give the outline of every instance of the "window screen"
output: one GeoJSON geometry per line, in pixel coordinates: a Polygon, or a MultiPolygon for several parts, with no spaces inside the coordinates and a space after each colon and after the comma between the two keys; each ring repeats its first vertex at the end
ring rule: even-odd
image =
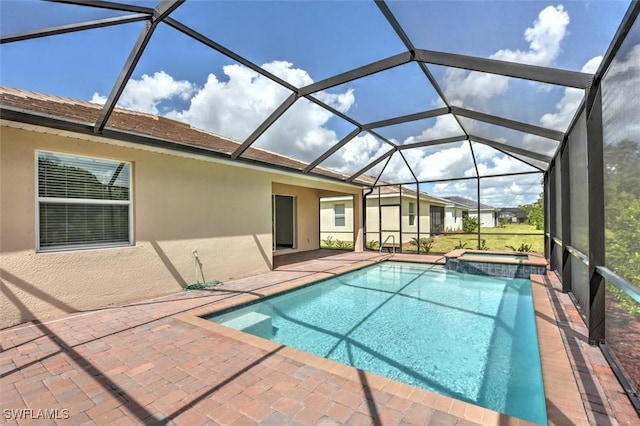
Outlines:
{"type": "Polygon", "coordinates": [[[334,207],[334,218],[335,220],[334,225],[337,227],[343,227],[346,225],[345,214],[345,204],[335,204],[334,207]]]}
{"type": "Polygon", "coordinates": [[[408,205],[408,210],[409,224],[410,226],[414,226],[415,222],[415,203],[411,202],[408,205]]]}

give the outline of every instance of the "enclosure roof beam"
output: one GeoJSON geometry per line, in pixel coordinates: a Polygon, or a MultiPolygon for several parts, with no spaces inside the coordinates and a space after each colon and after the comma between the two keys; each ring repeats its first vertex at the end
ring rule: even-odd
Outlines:
{"type": "Polygon", "coordinates": [[[436,145],[443,144],[451,143],[460,142],[467,140],[469,138],[465,135],[461,135],[459,136],[449,137],[445,138],[430,140],[422,141],[398,146],[398,150],[404,150],[414,148],[418,148],[436,145]]]}
{"type": "Polygon", "coordinates": [[[282,79],[267,71],[236,53],[228,49],[198,32],[169,16],[168,18],[164,19],[164,23],[170,26],[188,36],[209,47],[224,55],[257,73],[285,87],[294,92],[299,91],[296,87],[282,79]]]}
{"type": "Polygon", "coordinates": [[[0,44],[8,43],[32,39],[87,30],[137,22],[150,19],[150,15],[146,14],[134,14],[130,15],[83,22],[46,28],[33,31],[11,34],[0,37],[0,44]]]}
{"type": "Polygon", "coordinates": [[[153,11],[153,16],[151,22],[147,22],[130,53],[130,54],[113,87],[111,92],[98,116],[94,129],[94,133],[101,133],[127,84],[158,24],[168,17],[168,15],[185,2],[185,0],[161,0],[153,11]]]}
{"type": "Polygon", "coordinates": [[[377,138],[388,144],[390,146],[395,149],[397,149],[398,145],[395,144],[385,137],[381,135],[373,130],[368,130],[368,132],[377,138]]]}
{"type": "Polygon", "coordinates": [[[549,164],[552,158],[546,155],[533,152],[526,149],[516,147],[512,146],[475,135],[470,135],[470,139],[474,142],[480,143],[491,147],[511,153],[520,155],[549,164]]]}
{"type": "Polygon", "coordinates": [[[100,112],[97,120],[94,126],[94,133],[101,133],[103,130],[109,117],[116,105],[140,58],[152,35],[157,25],[157,23],[147,22],[145,26],[140,33],[137,40],[128,57],[104,105],[100,112]]]}
{"type": "Polygon", "coordinates": [[[431,118],[450,113],[450,109],[445,107],[427,111],[406,115],[380,121],[368,123],[363,125],[363,130],[367,130],[390,126],[423,119],[431,118]]]}
{"type": "Polygon", "coordinates": [[[151,16],[154,12],[153,8],[107,1],[97,0],[48,0],[46,1],[57,3],[77,5],[105,9],[137,13],[143,13],[151,16]]]}
{"type": "Polygon", "coordinates": [[[154,9],[153,16],[153,21],[158,22],[162,21],[166,18],[176,9],[183,4],[187,0],[161,0],[158,4],[154,9]]]}
{"type": "Polygon", "coordinates": [[[546,128],[501,117],[462,108],[458,107],[452,106],[450,111],[454,114],[483,122],[508,128],[522,132],[532,134],[554,140],[558,141],[562,141],[564,137],[564,133],[559,131],[546,128]]]}
{"type": "Polygon", "coordinates": [[[536,165],[532,162],[529,162],[534,159],[528,157],[524,157],[528,159],[526,160],[522,158],[518,157],[517,157],[512,153],[507,152],[502,149],[497,148],[494,146],[493,148],[500,152],[513,158],[516,160],[536,169],[544,173],[546,172],[546,169],[541,168],[541,167],[536,165]]]}
{"type": "MultiPolygon", "coordinates": [[[[412,42],[409,38],[400,24],[387,5],[384,0],[375,0],[376,4],[403,43],[409,51],[415,61],[415,55],[416,49],[412,42]]],[[[420,68],[431,85],[444,103],[446,107],[450,107],[451,105],[437,81],[428,68],[423,62],[417,62],[420,68]]],[[[466,136],[468,134],[458,117],[454,115],[454,118],[466,136]]]]}
{"type": "Polygon", "coordinates": [[[383,161],[391,156],[397,150],[391,149],[373,161],[346,179],[347,182],[350,183],[358,177],[377,165],[383,161]]]}
{"type": "Polygon", "coordinates": [[[292,93],[287,99],[285,99],[277,109],[259,125],[257,129],[234,151],[231,157],[236,160],[240,156],[280,117],[295,103],[298,98],[296,93],[292,93]]]}
{"type": "Polygon", "coordinates": [[[302,172],[307,173],[313,169],[324,161],[338,150],[347,143],[358,135],[363,129],[356,128],[328,150],[315,160],[306,167],[302,172]]]}
{"type": "Polygon", "coordinates": [[[511,62],[436,51],[418,49],[415,53],[415,57],[417,61],[427,63],[505,76],[551,84],[582,89],[588,88],[591,84],[593,78],[592,74],[511,62]]]}
{"type": "Polygon", "coordinates": [[[411,62],[412,58],[410,53],[404,52],[366,65],[334,76],[306,86],[301,88],[299,92],[302,96],[313,93],[333,87],[392,68],[411,62]]]}

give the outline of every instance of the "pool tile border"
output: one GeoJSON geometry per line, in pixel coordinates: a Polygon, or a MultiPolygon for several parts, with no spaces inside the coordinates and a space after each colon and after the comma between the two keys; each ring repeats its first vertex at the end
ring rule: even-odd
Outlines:
{"type": "MultiPolygon", "coordinates": [[[[220,335],[258,348],[267,352],[277,350],[281,355],[347,380],[360,381],[364,379],[370,388],[386,392],[392,395],[425,405],[430,408],[473,422],[485,425],[532,425],[532,423],[462,401],[421,389],[296,349],[211,322],[202,317],[234,308],[245,304],[321,281],[343,273],[360,269],[387,260],[396,261],[401,260],[390,256],[385,256],[335,268],[330,271],[320,272],[267,288],[258,293],[246,294],[201,308],[175,315],[174,318],[189,324],[206,329],[220,335]]],[[[547,277],[543,275],[531,275],[532,291],[540,351],[548,421],[549,425],[585,425],[589,424],[575,379],[556,322],[547,291],[547,277]],[[565,414],[571,414],[571,419],[567,418],[565,414]]]]}

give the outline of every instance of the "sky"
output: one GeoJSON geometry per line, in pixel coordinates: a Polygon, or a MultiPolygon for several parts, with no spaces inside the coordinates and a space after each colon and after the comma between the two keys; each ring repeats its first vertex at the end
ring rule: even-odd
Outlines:
{"type": "MultiPolygon", "coordinates": [[[[171,16],[298,88],[407,50],[373,1],[186,1],[171,16]]],[[[387,4],[417,48],[593,73],[597,69],[628,6],[629,0],[571,1],[560,2],[540,1],[391,1],[387,4]]],[[[158,27],[117,104],[122,108],[166,116],[242,142],[291,94],[289,90],[163,24],[158,27]]],[[[0,46],[0,84],[98,103],[104,103],[142,27],[141,22],[8,44],[0,46]]],[[[428,65],[450,104],[565,132],[583,96],[583,91],[482,73],[428,65]]],[[[415,63],[410,63],[317,93],[313,96],[363,124],[436,108],[445,105],[415,63]]],[[[475,153],[479,176],[538,170],[483,144],[459,142],[427,148],[403,150],[404,158],[395,153],[380,178],[393,184],[414,181],[408,163],[419,181],[477,176],[471,150],[475,153]]],[[[300,99],[253,144],[258,147],[310,163],[354,129],[353,125],[305,99],[300,99]]],[[[41,28],[124,15],[119,12],[29,0],[0,0],[0,32],[4,35],[41,28]]],[[[534,202],[541,191],[541,174],[480,180],[482,203],[498,206],[512,206],[534,202]]],[[[457,121],[449,115],[378,129],[378,133],[397,145],[464,134],[457,121]]],[[[350,175],[389,150],[389,145],[367,132],[360,134],[320,165],[350,175]]],[[[468,132],[552,157],[558,142],[467,119],[459,120],[468,132]]],[[[436,195],[457,195],[477,199],[476,179],[425,185],[420,187],[436,195]]],[[[138,1],[132,3],[153,7],[156,2],[138,1]]],[[[368,173],[381,172],[385,161],[368,173]]]]}

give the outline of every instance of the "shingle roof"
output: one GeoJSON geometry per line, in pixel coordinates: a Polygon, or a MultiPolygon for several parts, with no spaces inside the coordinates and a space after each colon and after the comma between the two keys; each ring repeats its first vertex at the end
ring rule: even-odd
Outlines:
{"type": "MultiPolygon", "coordinates": [[[[107,127],[116,130],[128,132],[178,143],[202,148],[223,154],[230,155],[240,146],[239,142],[193,127],[186,123],[160,116],[127,110],[116,107],[108,120],[107,127]]],[[[51,116],[65,120],[91,125],[98,119],[102,106],[95,103],[0,86],[0,105],[30,112],[51,116]]],[[[251,147],[244,152],[243,157],[260,162],[266,165],[273,164],[299,170],[303,169],[309,164],[282,155],[258,148],[251,147]]],[[[347,175],[320,167],[316,167],[313,171],[318,174],[339,179],[347,179],[347,175]]],[[[367,178],[359,178],[356,183],[370,184],[367,178]]]]}
{"type": "MultiPolygon", "coordinates": [[[[447,199],[467,207],[471,209],[477,209],[478,205],[477,201],[457,196],[448,196],[446,197],[442,197],[447,199]]],[[[480,209],[484,210],[486,209],[493,210],[497,209],[495,207],[480,203],[480,209]]]]}

